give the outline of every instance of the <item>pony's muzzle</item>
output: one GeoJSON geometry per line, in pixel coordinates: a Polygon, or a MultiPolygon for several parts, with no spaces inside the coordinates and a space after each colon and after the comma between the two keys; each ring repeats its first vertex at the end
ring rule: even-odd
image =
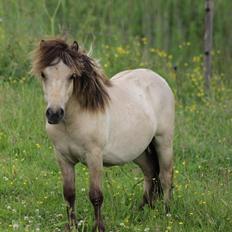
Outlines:
{"type": "Polygon", "coordinates": [[[49,107],[48,109],[47,107],[46,116],[49,124],[57,124],[63,119],[64,115],[64,110],[62,108],[56,109],[55,110],[49,107]]]}

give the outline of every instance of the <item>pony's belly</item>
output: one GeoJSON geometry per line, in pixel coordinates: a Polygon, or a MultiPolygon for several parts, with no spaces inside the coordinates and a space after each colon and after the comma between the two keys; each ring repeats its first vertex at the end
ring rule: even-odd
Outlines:
{"type": "Polygon", "coordinates": [[[139,145],[140,146],[133,145],[135,146],[130,145],[126,147],[119,147],[112,148],[104,154],[103,155],[103,163],[109,164],[112,165],[118,165],[127,163],[132,161],[139,157],[145,150],[148,146],[150,142],[150,140],[147,140],[147,142],[139,145]]]}
{"type": "Polygon", "coordinates": [[[133,111],[123,114],[121,118],[120,115],[117,115],[112,122],[109,138],[107,142],[106,148],[104,150],[103,156],[104,162],[112,164],[122,164],[133,161],[137,158],[143,153],[150,143],[155,134],[156,128],[157,123],[153,116],[152,111],[151,113],[143,106],[145,108],[137,107],[142,111],[137,111],[135,106],[133,111]]]}
{"type": "MultiPolygon", "coordinates": [[[[146,142],[140,143],[139,142],[139,146],[137,145],[131,146],[133,145],[126,145],[122,144],[122,143],[116,146],[108,146],[108,149],[103,151],[103,162],[104,166],[120,165],[123,164],[130,162],[134,160],[140,155],[142,154],[149,144],[150,143],[150,139],[149,138],[146,142]]],[[[86,154],[85,150],[75,144],[69,142],[61,145],[60,143],[55,145],[55,147],[58,152],[61,156],[67,160],[68,160],[73,163],[82,162],[80,163],[86,164],[86,154]]]]}
{"type": "Polygon", "coordinates": [[[124,151],[116,152],[110,151],[105,154],[104,153],[103,160],[104,166],[121,165],[132,161],[136,159],[146,148],[142,149],[139,149],[141,150],[135,153],[125,153],[124,151]]]}
{"type": "Polygon", "coordinates": [[[111,142],[110,142],[106,148],[103,153],[103,162],[107,164],[116,165],[118,165],[133,161],[137,158],[143,153],[150,143],[155,133],[151,130],[145,134],[143,134],[137,135],[132,133],[130,136],[120,137],[122,138],[115,139],[111,142]]]}

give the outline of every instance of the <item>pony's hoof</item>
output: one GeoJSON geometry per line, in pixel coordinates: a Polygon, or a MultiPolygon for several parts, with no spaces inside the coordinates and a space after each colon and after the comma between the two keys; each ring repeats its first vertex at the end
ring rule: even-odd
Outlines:
{"type": "Polygon", "coordinates": [[[77,231],[77,223],[76,220],[74,226],[73,224],[71,225],[68,223],[65,224],[64,229],[65,232],[72,232],[77,231]]]}
{"type": "Polygon", "coordinates": [[[145,205],[148,204],[147,198],[144,196],[143,196],[142,200],[139,206],[139,210],[142,210],[140,211],[144,210],[145,205]]]}
{"type": "Polygon", "coordinates": [[[143,211],[144,209],[145,204],[143,202],[139,204],[138,209],[139,211],[143,211]]]}
{"type": "Polygon", "coordinates": [[[105,232],[105,227],[103,223],[104,222],[96,222],[93,228],[93,232],[105,232]]]}
{"type": "Polygon", "coordinates": [[[168,204],[165,204],[164,209],[166,215],[171,215],[170,212],[171,212],[170,207],[168,204]]]}
{"type": "Polygon", "coordinates": [[[148,201],[147,199],[143,199],[139,206],[139,210],[144,210],[144,208],[147,204],[148,206],[149,207],[152,209],[154,208],[153,200],[148,201]]]}
{"type": "Polygon", "coordinates": [[[75,219],[77,218],[73,219],[72,220],[71,228],[75,228],[77,231],[78,227],[78,221],[75,219]]]}
{"type": "Polygon", "coordinates": [[[67,224],[69,223],[65,224],[64,229],[65,232],[70,232],[71,230],[71,228],[69,224],[67,224]]]}

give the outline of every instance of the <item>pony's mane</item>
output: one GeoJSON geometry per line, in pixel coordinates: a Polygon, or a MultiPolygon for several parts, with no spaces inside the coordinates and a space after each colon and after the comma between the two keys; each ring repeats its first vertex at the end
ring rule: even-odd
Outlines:
{"type": "Polygon", "coordinates": [[[112,86],[109,80],[105,75],[97,62],[86,54],[85,52],[79,49],[77,42],[75,42],[70,46],[64,41],[60,39],[56,39],[54,40],[48,40],[44,41],[42,40],[37,48],[33,53],[32,72],[36,75],[40,75],[45,68],[57,64],[61,60],[69,67],[74,70],[75,76],[73,85],[74,87],[73,92],[76,96],[82,108],[87,110],[94,111],[104,110],[110,99],[109,95],[107,91],[106,86],[112,86]]]}

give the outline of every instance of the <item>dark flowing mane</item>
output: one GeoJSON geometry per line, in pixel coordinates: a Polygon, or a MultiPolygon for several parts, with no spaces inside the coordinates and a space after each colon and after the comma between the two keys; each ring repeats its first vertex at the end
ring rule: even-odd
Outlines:
{"type": "Polygon", "coordinates": [[[73,94],[75,94],[82,108],[88,110],[93,111],[104,110],[106,106],[109,102],[110,98],[108,93],[106,87],[111,85],[110,81],[108,80],[98,64],[97,64],[95,60],[88,56],[85,52],[80,50],[76,41],[70,46],[64,41],[60,39],[41,41],[39,46],[33,53],[32,72],[37,75],[41,75],[42,71],[47,67],[57,64],[61,60],[69,67],[72,69],[75,75],[74,81],[74,85],[73,94]]]}

